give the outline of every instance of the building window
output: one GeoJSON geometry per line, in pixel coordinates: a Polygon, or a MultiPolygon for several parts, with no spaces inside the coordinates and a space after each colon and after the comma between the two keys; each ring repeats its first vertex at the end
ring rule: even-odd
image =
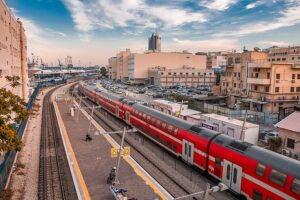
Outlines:
{"type": "Polygon", "coordinates": [[[295,90],[294,86],[293,88],[292,86],[290,89],[290,92],[294,92],[295,90]]]}
{"type": "Polygon", "coordinates": [[[168,75],[171,75],[171,72],[169,72],[168,75]]]}
{"type": "Polygon", "coordinates": [[[280,58],[277,58],[277,61],[280,61],[280,58]]]}
{"type": "Polygon", "coordinates": [[[282,61],[286,61],[286,58],[282,58],[282,61]]]}
{"type": "Polygon", "coordinates": [[[274,57],[272,60],[273,61],[275,61],[274,57]]]}
{"type": "Polygon", "coordinates": [[[297,74],[297,79],[300,79],[300,74],[297,74]]]}
{"type": "Polygon", "coordinates": [[[240,77],[240,71],[238,74],[238,77],[240,77]]]}
{"type": "Polygon", "coordinates": [[[206,73],[204,73],[204,76],[206,76],[206,73]]]}
{"type": "Polygon", "coordinates": [[[274,183],[278,185],[283,187],[285,184],[286,179],[287,175],[278,171],[274,169],[272,169],[270,173],[270,175],[269,180],[274,183]]]}
{"type": "Polygon", "coordinates": [[[275,92],[278,93],[279,91],[279,87],[275,87],[275,92]]]}
{"type": "Polygon", "coordinates": [[[188,76],[188,72],[186,72],[187,77],[188,76]]]}
{"type": "Polygon", "coordinates": [[[236,71],[235,73],[234,71],[234,77],[238,76],[237,75],[236,71]]]}
{"type": "Polygon", "coordinates": [[[194,73],[192,73],[192,76],[194,76],[194,73]]]}
{"type": "Polygon", "coordinates": [[[165,73],[161,72],[161,76],[162,75],[165,73]]]}
{"type": "Polygon", "coordinates": [[[234,83],[234,88],[236,88],[236,83],[234,83]]]}
{"type": "Polygon", "coordinates": [[[276,79],[280,79],[280,74],[276,74],[276,79]]]}
{"type": "Polygon", "coordinates": [[[295,145],[295,140],[293,139],[287,138],[287,147],[293,149],[294,149],[295,145]]]}
{"type": "Polygon", "coordinates": [[[173,75],[176,76],[176,72],[174,72],[173,75]]]}
{"type": "Polygon", "coordinates": [[[294,57],[292,57],[292,60],[294,60],[294,57]]]}
{"type": "Polygon", "coordinates": [[[300,87],[297,87],[296,90],[296,92],[300,92],[300,87]]]}
{"type": "Polygon", "coordinates": [[[269,92],[269,86],[266,86],[265,88],[265,92],[269,92]]]}
{"type": "Polygon", "coordinates": [[[223,82],[223,86],[225,86],[225,82],[223,82]]]}
{"type": "Polygon", "coordinates": [[[254,87],[255,92],[256,91],[258,90],[258,86],[256,84],[254,87]]]}
{"type": "Polygon", "coordinates": [[[226,84],[227,88],[229,85],[228,81],[226,84]]]}
{"type": "Polygon", "coordinates": [[[270,79],[270,73],[268,71],[267,75],[267,79],[270,79]]]}
{"type": "Polygon", "coordinates": [[[295,79],[295,74],[292,74],[292,79],[295,79]]]}
{"type": "Polygon", "coordinates": [[[200,76],[201,74],[199,71],[198,75],[200,76]]]}

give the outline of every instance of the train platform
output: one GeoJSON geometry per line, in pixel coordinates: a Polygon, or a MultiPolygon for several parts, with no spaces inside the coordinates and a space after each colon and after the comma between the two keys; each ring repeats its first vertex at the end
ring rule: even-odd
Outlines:
{"type": "MultiPolygon", "coordinates": [[[[77,119],[77,115],[71,117],[69,104],[64,101],[57,101],[55,104],[57,115],[67,140],[69,150],[67,152],[75,156],[71,162],[72,166],[75,170],[79,190],[83,199],[114,199],[109,186],[106,181],[112,167],[117,165],[117,158],[111,158],[111,148],[116,147],[116,144],[107,136],[96,133],[101,132],[101,127],[92,125],[91,132],[92,141],[86,142],[85,139],[89,125],[89,121],[88,117],[84,111],[79,113],[78,122],[77,119]]],[[[128,198],[133,198],[150,200],[159,199],[171,199],[167,192],[156,183],[143,169],[139,168],[139,165],[132,160],[126,157],[121,159],[121,163],[118,178],[121,184],[116,187],[126,189],[128,198]]]]}

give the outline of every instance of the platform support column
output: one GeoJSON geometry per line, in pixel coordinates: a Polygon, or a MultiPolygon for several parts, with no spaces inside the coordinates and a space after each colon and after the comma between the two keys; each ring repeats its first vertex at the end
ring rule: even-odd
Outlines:
{"type": "Polygon", "coordinates": [[[89,133],[90,133],[91,123],[93,118],[94,110],[95,106],[93,104],[92,109],[92,110],[89,123],[88,132],[89,133]]]}
{"type": "Polygon", "coordinates": [[[79,117],[79,113],[81,108],[82,97],[80,97],[79,96],[80,100],[78,108],[76,121],[78,122],[79,117]]]}
{"type": "Polygon", "coordinates": [[[119,183],[118,178],[118,174],[120,165],[123,147],[125,138],[126,131],[126,127],[124,127],[122,139],[119,149],[118,159],[116,171],[116,178],[115,178],[117,183],[119,183]]]}

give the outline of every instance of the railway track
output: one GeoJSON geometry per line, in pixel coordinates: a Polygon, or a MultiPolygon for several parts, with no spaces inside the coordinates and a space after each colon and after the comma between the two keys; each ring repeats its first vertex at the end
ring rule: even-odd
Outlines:
{"type": "Polygon", "coordinates": [[[57,88],[54,88],[46,94],[43,102],[42,121],[41,131],[40,150],[39,174],[38,189],[38,199],[45,200],[55,200],[60,199],[64,200],[71,199],[77,199],[76,192],[68,165],[66,155],[64,150],[56,117],[53,105],[51,101],[51,96],[57,88]]]}
{"type": "MultiPolygon", "coordinates": [[[[141,143],[145,142],[144,138],[140,141],[140,135],[142,134],[128,133],[125,140],[127,144],[131,146],[132,151],[132,157],[150,174],[169,192],[172,196],[177,197],[197,192],[200,190],[199,184],[189,180],[188,178],[177,171],[160,159],[153,152],[153,151],[145,147],[145,144],[141,145],[141,143]]],[[[124,122],[114,119],[114,116],[102,109],[94,109],[94,118],[100,125],[103,128],[107,131],[115,131],[122,130],[124,126],[128,126],[124,122]],[[115,125],[116,122],[119,125],[115,125]]],[[[81,102],[83,107],[90,107],[94,104],[89,100],[82,99],[81,102]]],[[[121,134],[115,134],[111,136],[114,140],[120,144],[121,140],[121,134]]],[[[220,195],[214,195],[209,197],[209,199],[219,199],[220,195]]],[[[223,198],[223,194],[221,199],[236,199],[227,194],[225,198],[223,198]]],[[[90,113],[91,109],[87,110],[87,112],[90,113]]],[[[206,184],[202,185],[205,189],[206,184]]],[[[153,143],[152,145],[158,146],[153,143]]],[[[203,182],[203,176],[202,178],[202,184],[203,182]]],[[[178,164],[180,165],[181,160],[178,164]]],[[[196,174],[192,174],[193,176],[196,174]]],[[[162,149],[159,150],[162,151],[162,149]]]]}

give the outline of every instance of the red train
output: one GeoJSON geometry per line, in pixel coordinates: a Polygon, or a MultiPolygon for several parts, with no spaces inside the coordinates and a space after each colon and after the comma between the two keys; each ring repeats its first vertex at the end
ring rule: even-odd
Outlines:
{"type": "Polygon", "coordinates": [[[242,142],[234,139],[226,135],[207,129],[198,127],[188,122],[161,112],[140,104],[129,101],[123,98],[95,88],[80,82],[79,87],[80,92],[96,103],[100,105],[112,114],[121,119],[173,154],[180,157],[187,162],[198,167],[201,171],[205,171],[215,178],[227,185],[231,190],[240,195],[242,199],[267,200],[282,200],[289,199],[293,200],[300,199],[300,162],[257,146],[242,142]]]}

